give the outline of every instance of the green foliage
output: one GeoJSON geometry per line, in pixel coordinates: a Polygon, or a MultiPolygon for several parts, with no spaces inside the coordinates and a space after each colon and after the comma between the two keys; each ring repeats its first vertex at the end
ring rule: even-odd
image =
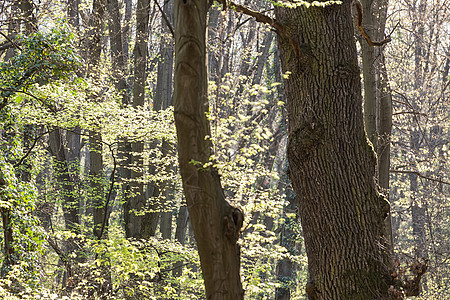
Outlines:
{"type": "MultiPolygon", "coordinates": [[[[5,62],[0,62],[0,97],[5,98],[9,97],[20,91],[26,91],[31,85],[35,84],[44,85],[55,79],[66,79],[79,64],[78,59],[71,45],[71,40],[72,36],[69,31],[58,29],[52,29],[49,33],[45,34],[38,32],[34,33],[29,36],[19,36],[15,42],[20,48],[17,55],[15,55],[9,60],[5,62]]],[[[16,98],[17,102],[21,98],[16,98]]]]}
{"type": "MultiPolygon", "coordinates": [[[[34,213],[36,206],[36,201],[37,191],[33,183],[19,181],[15,174],[15,171],[11,164],[5,161],[4,157],[0,156],[0,181],[5,184],[0,185],[0,207],[3,217],[6,213],[9,217],[8,228],[11,228],[13,233],[11,260],[12,265],[5,262],[6,254],[1,260],[3,272],[7,274],[11,271],[14,270],[10,277],[20,271],[20,276],[21,284],[28,284],[28,288],[38,285],[39,273],[39,262],[41,249],[45,236],[34,213]]],[[[2,247],[5,242],[2,238],[2,247]]],[[[1,250],[5,251],[3,246],[1,250]]]]}

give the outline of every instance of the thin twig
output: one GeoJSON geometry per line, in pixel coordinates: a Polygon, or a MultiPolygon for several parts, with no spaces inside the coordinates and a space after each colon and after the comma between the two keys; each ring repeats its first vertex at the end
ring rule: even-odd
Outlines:
{"type": "Polygon", "coordinates": [[[430,177],[424,175],[419,172],[410,170],[390,170],[390,173],[399,173],[410,174],[414,174],[424,179],[425,179],[436,182],[448,185],[450,185],[450,182],[430,177]]]}
{"type": "Polygon", "coordinates": [[[414,114],[426,117],[427,117],[429,116],[425,113],[418,112],[414,111],[402,111],[404,112],[399,112],[391,114],[394,116],[395,115],[410,114],[414,114]]]}

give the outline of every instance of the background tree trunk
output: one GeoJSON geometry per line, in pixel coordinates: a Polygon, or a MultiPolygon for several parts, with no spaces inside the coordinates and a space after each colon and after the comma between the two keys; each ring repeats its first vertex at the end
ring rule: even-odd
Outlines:
{"type": "MultiPolygon", "coordinates": [[[[127,237],[142,238],[148,238],[154,235],[157,224],[155,220],[151,221],[151,214],[146,212],[143,216],[142,211],[146,209],[146,199],[144,191],[143,174],[144,174],[142,153],[144,149],[144,141],[134,141],[131,145],[133,155],[132,160],[132,164],[130,188],[130,194],[126,199],[124,206],[125,229],[127,237]]],[[[133,94],[133,108],[144,107],[145,97],[145,89],[147,77],[147,64],[149,28],[150,0],[139,0],[137,4],[136,17],[136,36],[134,52],[134,71],[133,94]]]]}
{"type": "MultiPolygon", "coordinates": [[[[364,87],[364,113],[365,129],[369,139],[377,153],[377,182],[381,189],[384,196],[389,199],[390,154],[390,145],[392,125],[392,101],[390,88],[388,82],[387,72],[384,63],[384,48],[370,46],[362,36],[358,39],[362,50],[362,55],[364,87]]],[[[366,0],[362,0],[363,14],[363,26],[373,41],[384,40],[384,32],[386,24],[386,17],[388,0],[378,0],[372,1],[366,0]]],[[[391,217],[389,213],[385,220],[386,234],[386,238],[390,245],[391,253],[393,249],[391,217]]]]}

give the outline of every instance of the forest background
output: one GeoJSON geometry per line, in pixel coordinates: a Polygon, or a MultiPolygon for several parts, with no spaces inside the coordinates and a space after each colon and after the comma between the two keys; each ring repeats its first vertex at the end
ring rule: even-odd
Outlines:
{"type": "MultiPolygon", "coordinates": [[[[0,298],[52,299],[64,297],[71,299],[204,299],[205,293],[197,249],[183,193],[177,158],[177,140],[173,114],[174,38],[173,1],[120,0],[96,1],[5,1],[0,2],[0,207],[2,219],[2,242],[0,298]]],[[[287,111],[283,80],[289,80],[289,73],[282,73],[276,32],[254,18],[214,3],[209,11],[207,35],[209,119],[214,155],[210,162],[218,170],[227,200],[245,213],[239,237],[242,282],[246,299],[306,299],[305,286],[308,281],[308,266],[295,196],[289,181],[286,151],[288,134],[287,111]]],[[[390,199],[394,250],[400,261],[426,261],[428,266],[419,299],[443,299],[450,293],[449,272],[449,135],[450,3],[444,0],[422,1],[405,0],[391,3],[379,0],[376,12],[362,0],[368,32],[382,39],[385,32],[391,41],[373,49],[372,60],[367,56],[366,42],[355,27],[364,90],[366,130],[377,151],[389,144],[388,184],[382,192],[390,199]],[[370,111],[370,94],[379,100],[389,90],[392,132],[380,132],[381,101],[370,111]]],[[[267,1],[248,2],[244,5],[272,16],[274,3],[267,1]]]]}

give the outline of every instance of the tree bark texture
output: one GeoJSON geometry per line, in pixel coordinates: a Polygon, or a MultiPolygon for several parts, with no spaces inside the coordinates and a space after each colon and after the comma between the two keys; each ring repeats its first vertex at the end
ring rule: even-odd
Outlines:
{"type": "Polygon", "coordinates": [[[240,275],[240,259],[239,246],[236,244],[244,216],[240,210],[231,206],[225,199],[223,190],[218,173],[210,163],[212,144],[209,138],[210,134],[209,122],[206,115],[209,111],[207,86],[206,55],[206,35],[207,13],[209,5],[207,0],[175,0],[175,65],[174,112],[177,131],[178,143],[179,162],[185,196],[192,225],[199,252],[207,299],[227,299],[234,300],[243,299],[243,292],[240,275]]]}
{"type": "Polygon", "coordinates": [[[292,40],[280,39],[279,46],[283,72],[292,72],[285,83],[288,110],[289,132],[288,156],[290,168],[290,177],[298,202],[308,260],[310,283],[306,286],[311,299],[388,299],[389,277],[389,257],[384,236],[384,219],[386,203],[377,192],[374,180],[376,160],[373,149],[368,143],[363,124],[361,88],[351,13],[351,1],[347,0],[340,5],[329,5],[323,8],[317,7],[289,9],[276,7],[277,21],[282,24],[292,40]],[[294,48],[297,44],[301,54],[296,56],[294,48]]]}

